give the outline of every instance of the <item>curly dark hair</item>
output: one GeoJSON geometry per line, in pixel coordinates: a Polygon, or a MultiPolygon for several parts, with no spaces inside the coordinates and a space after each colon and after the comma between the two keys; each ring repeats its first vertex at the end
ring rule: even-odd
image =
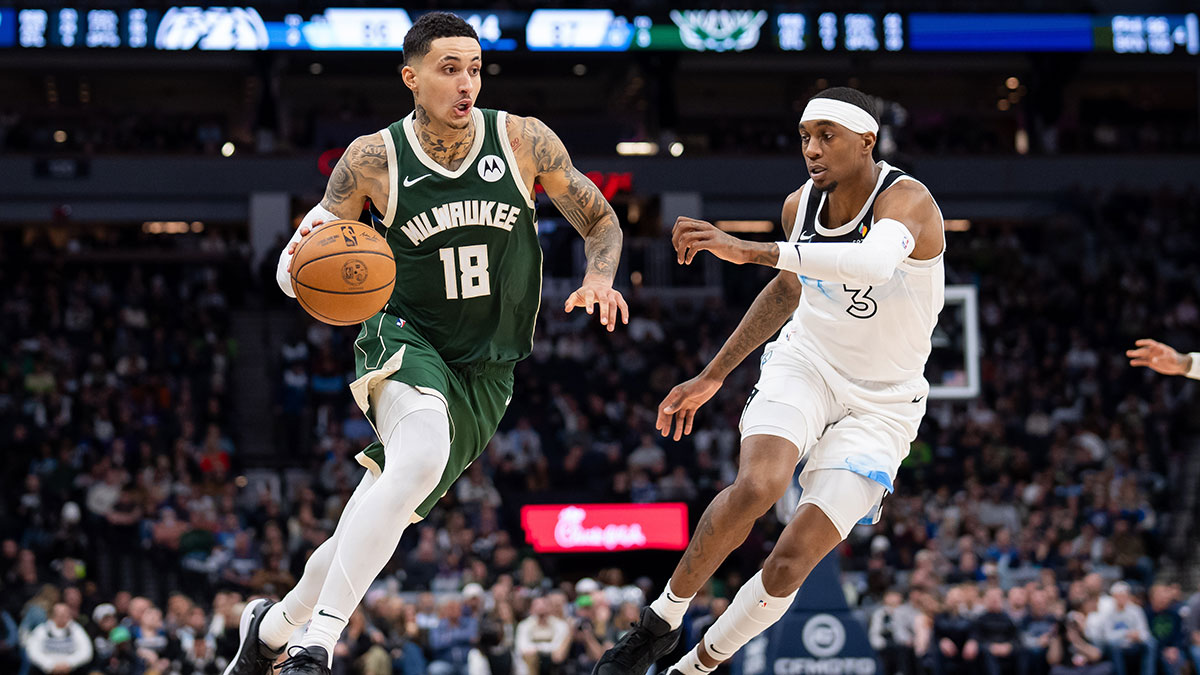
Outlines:
{"type": "Polygon", "coordinates": [[[432,42],[436,39],[446,37],[468,37],[478,41],[478,36],[473,27],[457,15],[447,12],[430,12],[419,17],[405,36],[403,48],[405,66],[429,53],[432,42]]]}

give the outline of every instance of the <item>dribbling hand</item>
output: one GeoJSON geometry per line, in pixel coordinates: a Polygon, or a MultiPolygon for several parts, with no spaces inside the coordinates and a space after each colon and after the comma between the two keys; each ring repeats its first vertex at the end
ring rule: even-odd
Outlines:
{"type": "MultiPolygon", "coordinates": [[[[319,219],[312,222],[311,226],[302,225],[299,229],[301,240],[319,227],[325,223],[319,219]]],[[[293,255],[299,246],[300,241],[297,241],[290,244],[287,250],[288,255],[293,255]]]]}
{"type": "Polygon", "coordinates": [[[723,382],[700,375],[674,387],[659,406],[656,427],[664,438],[670,435],[674,424],[674,440],[679,441],[682,437],[691,433],[696,411],[718,391],[723,382]]]}

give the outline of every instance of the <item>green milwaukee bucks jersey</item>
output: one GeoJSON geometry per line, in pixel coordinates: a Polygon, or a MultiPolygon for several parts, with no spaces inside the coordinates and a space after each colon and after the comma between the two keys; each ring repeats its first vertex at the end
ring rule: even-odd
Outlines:
{"type": "Polygon", "coordinates": [[[389,153],[390,198],[383,220],[397,265],[396,286],[385,311],[410,324],[433,346],[447,363],[515,362],[530,354],[536,315],[540,304],[542,259],[533,196],[527,193],[507,136],[505,111],[472,109],[475,137],[468,156],[453,172],[434,162],[420,147],[412,114],[382,131],[389,153]]]}

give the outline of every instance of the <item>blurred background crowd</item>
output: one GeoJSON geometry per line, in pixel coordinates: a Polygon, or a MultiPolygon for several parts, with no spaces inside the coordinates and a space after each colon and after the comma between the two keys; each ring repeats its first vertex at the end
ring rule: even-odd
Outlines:
{"type": "MultiPolygon", "coordinates": [[[[828,86],[852,85],[881,98],[880,156],[926,180],[949,219],[946,282],[978,290],[981,395],[967,400],[934,399],[876,526],[858,526],[837,552],[841,589],[887,673],[1200,673],[1200,549],[1193,534],[1200,504],[1200,402],[1194,382],[1128,367],[1124,354],[1136,338],[1155,337],[1185,351],[1200,348],[1200,192],[1192,185],[1200,142],[1196,59],[1180,42],[1172,55],[1060,52],[895,53],[815,49],[800,54],[765,46],[742,53],[486,51],[482,105],[543,118],[607,192],[627,234],[618,285],[631,305],[631,322],[610,335],[586,315],[558,309],[584,267],[581,239],[543,199],[539,230],[545,261],[545,293],[532,356],[517,368],[515,398],[488,449],[424,521],[410,528],[338,645],[337,674],[579,675],[627,628],[669,575],[678,553],[535,554],[521,530],[520,509],[527,504],[684,502],[692,522],[737,473],[739,416],[757,374],[757,354],[731,375],[680,443],[655,433],[656,407],[670,387],[696,374],[721,346],[772,271],[750,266],[675,265],[664,234],[675,214],[702,215],[746,236],[775,239],[781,198],[804,179],[794,124],[808,96],[828,86]],[[651,157],[629,157],[616,150],[620,141],[658,143],[651,157]]],[[[317,199],[340,147],[411,112],[395,52],[137,50],[6,46],[11,24],[0,29],[0,472],[0,674],[212,675],[236,652],[240,609],[255,595],[280,596],[299,578],[308,555],[330,534],[363,470],[352,458],[374,434],[349,395],[356,329],[316,324],[274,286],[275,250],[317,199]]],[[[782,527],[779,510],[766,514],[692,605],[681,650],[695,643],[766,556],[782,527]]],[[[1116,12],[1120,6],[1071,0],[972,0],[974,11],[1116,12]]],[[[864,12],[961,12],[962,1],[887,1],[864,12]]],[[[262,0],[264,15],[325,11],[323,2],[262,0]]],[[[603,3],[618,12],[667,16],[667,2],[603,3]]],[[[960,332],[947,311],[934,345],[961,353],[960,332]]],[[[1186,4],[1165,0],[1135,10],[1171,12],[1188,42],[1186,4]]],[[[545,4],[516,0],[503,6],[529,12],[545,4]]]]}
{"type": "MultiPolygon", "coordinates": [[[[105,672],[210,673],[234,652],[240,603],[257,594],[280,595],[298,578],[308,554],[329,534],[362,470],[352,458],[372,433],[347,394],[354,331],[313,323],[279,299],[269,275],[251,270],[244,241],[216,231],[174,238],[139,237],[3,240],[5,257],[0,402],[5,497],[0,504],[0,668],[17,673],[24,663],[51,673],[58,657],[105,672]],[[243,454],[231,434],[234,367],[245,347],[231,328],[230,314],[246,310],[283,316],[282,339],[272,342],[273,420],[290,452],[278,483],[248,480],[243,454]],[[189,262],[111,264],[106,250],[189,262]]],[[[1058,229],[1000,228],[948,234],[951,282],[978,285],[983,335],[983,395],[967,403],[934,402],[878,526],[857,528],[839,552],[845,596],[870,628],[871,641],[895,672],[975,672],[976,663],[1035,670],[1098,663],[1175,672],[1200,652],[1195,578],[1177,567],[1179,495],[1185,493],[1190,384],[1126,367],[1122,350],[1144,333],[1185,340],[1197,330],[1195,245],[1181,235],[1198,205],[1196,193],[1078,195],[1071,223],[1058,229]],[[1064,227],[1076,237],[1070,249],[1058,245],[1064,227]],[[1120,246],[1131,235],[1145,243],[1134,251],[1120,246]]],[[[673,384],[698,372],[738,320],[763,275],[728,278],[724,301],[692,306],[630,294],[634,318],[611,336],[579,313],[541,312],[534,354],[519,366],[513,406],[486,452],[424,522],[411,528],[346,633],[339,668],[386,672],[586,672],[668,574],[673,554],[648,557],[634,569],[619,559],[534,556],[520,531],[519,507],[530,502],[686,501],[694,517],[736,474],[738,414],[756,374],[750,358],[699,416],[693,436],[674,443],[653,430],[656,404],[673,384]]],[[[686,622],[691,641],[698,638],[764,556],[782,525],[769,513],[698,599],[686,622]]],[[[545,235],[547,258],[568,255],[574,240],[545,235]]]]}

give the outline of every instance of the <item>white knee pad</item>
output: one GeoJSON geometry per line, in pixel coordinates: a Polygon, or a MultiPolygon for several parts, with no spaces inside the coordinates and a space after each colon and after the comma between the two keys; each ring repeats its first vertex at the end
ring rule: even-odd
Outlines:
{"type": "Polygon", "coordinates": [[[765,435],[779,437],[789,441],[797,447],[798,457],[803,457],[816,441],[815,435],[812,431],[812,426],[802,411],[790,404],[767,399],[760,393],[749,402],[744,410],[740,426],[742,441],[753,435],[765,435]]]}
{"type": "Polygon", "coordinates": [[[372,391],[372,402],[379,436],[384,446],[386,461],[380,480],[391,485],[402,482],[407,490],[426,488],[430,491],[435,488],[448,461],[450,448],[450,421],[445,403],[439,396],[425,393],[410,385],[386,379],[372,391]]]}
{"type": "Polygon", "coordinates": [[[803,490],[799,505],[810,503],[820,508],[836,527],[844,540],[855,524],[879,505],[886,493],[886,488],[878,483],[850,470],[838,469],[821,469],[803,472],[799,479],[803,490]]]}

